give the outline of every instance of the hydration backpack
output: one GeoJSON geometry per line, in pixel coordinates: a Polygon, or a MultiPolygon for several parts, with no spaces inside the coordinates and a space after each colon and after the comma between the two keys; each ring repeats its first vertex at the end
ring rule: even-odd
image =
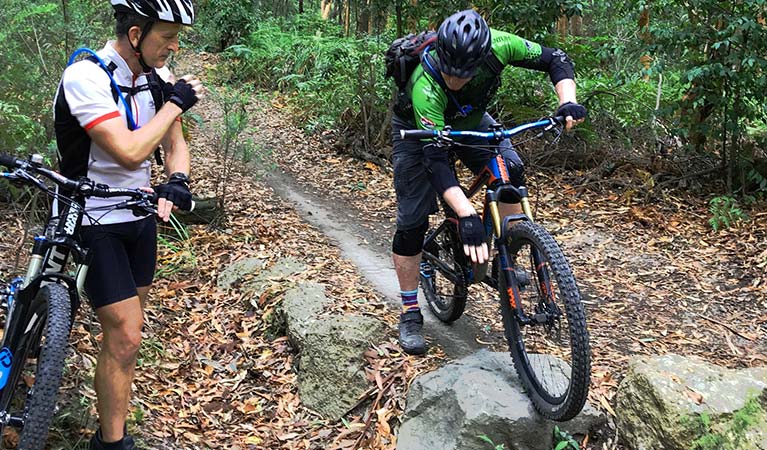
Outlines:
{"type": "Polygon", "coordinates": [[[412,34],[396,39],[385,53],[385,78],[393,78],[397,86],[400,90],[404,89],[412,73],[421,62],[421,55],[426,47],[435,43],[437,39],[437,33],[433,31],[426,31],[418,34],[412,34]]]}

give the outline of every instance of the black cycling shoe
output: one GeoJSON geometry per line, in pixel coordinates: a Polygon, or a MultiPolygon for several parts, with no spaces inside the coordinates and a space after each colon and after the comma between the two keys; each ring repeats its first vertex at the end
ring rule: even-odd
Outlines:
{"type": "MultiPolygon", "coordinates": [[[[108,448],[114,448],[112,447],[107,447],[108,444],[105,444],[102,440],[101,432],[100,427],[90,440],[89,446],[89,450],[105,450],[108,448]]],[[[121,450],[139,450],[135,443],[134,438],[125,432],[121,445],[119,448],[121,450]]]]}
{"type": "Polygon", "coordinates": [[[426,353],[427,349],[427,345],[422,333],[423,321],[423,317],[420,311],[413,311],[401,314],[399,326],[399,343],[403,351],[411,355],[420,355],[426,353]]]}

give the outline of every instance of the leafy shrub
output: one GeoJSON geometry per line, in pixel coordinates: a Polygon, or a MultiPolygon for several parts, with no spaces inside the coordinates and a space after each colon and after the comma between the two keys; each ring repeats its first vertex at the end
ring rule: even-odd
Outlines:
{"type": "Polygon", "coordinates": [[[741,222],[750,220],[748,215],[742,210],[737,200],[732,197],[726,196],[712,198],[709,203],[709,210],[712,215],[709,222],[714,231],[735,226],[741,222]]]}

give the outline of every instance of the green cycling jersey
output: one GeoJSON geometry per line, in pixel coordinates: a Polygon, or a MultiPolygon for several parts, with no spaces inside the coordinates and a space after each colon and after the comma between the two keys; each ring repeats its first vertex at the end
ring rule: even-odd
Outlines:
{"type": "MultiPolygon", "coordinates": [[[[469,82],[458,91],[453,91],[452,95],[460,106],[471,106],[471,112],[466,115],[460,114],[457,107],[442,87],[422,65],[418,66],[412,74],[403,94],[407,96],[408,107],[395,111],[399,114],[412,112],[412,116],[403,118],[413,120],[417,127],[424,129],[431,128],[442,129],[446,124],[457,130],[467,130],[476,128],[494,95],[500,86],[500,76],[492,70],[488,64],[483,64],[469,82]]],[[[503,67],[510,65],[532,68],[538,70],[548,70],[548,64],[539,64],[542,53],[542,46],[513,34],[491,28],[491,50],[503,67]]],[[[434,60],[438,61],[435,49],[429,51],[434,60]]]]}

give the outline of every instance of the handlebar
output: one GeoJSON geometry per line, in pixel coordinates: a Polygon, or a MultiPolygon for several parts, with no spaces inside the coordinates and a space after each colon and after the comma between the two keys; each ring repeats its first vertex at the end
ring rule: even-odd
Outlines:
{"type": "Polygon", "coordinates": [[[40,175],[52,181],[59,186],[67,190],[76,192],[85,197],[111,198],[116,197],[128,197],[129,199],[114,205],[116,209],[129,209],[137,212],[156,213],[154,206],[157,201],[156,193],[135,189],[121,188],[98,184],[87,178],[81,178],[77,180],[70,179],[52,170],[42,167],[40,162],[41,158],[33,156],[28,160],[20,160],[8,155],[0,154],[0,165],[13,169],[13,172],[2,174],[4,178],[23,182],[34,185],[42,190],[48,190],[44,183],[33,175],[40,175]]]}
{"type": "Polygon", "coordinates": [[[0,154],[0,166],[4,166],[12,169],[16,168],[20,165],[21,161],[15,158],[8,155],[0,154]]]}
{"type": "Polygon", "coordinates": [[[440,130],[400,130],[400,135],[402,139],[425,139],[434,138],[441,139],[457,137],[474,137],[486,139],[505,139],[513,137],[521,133],[532,129],[547,128],[566,124],[565,117],[561,116],[544,118],[538,121],[528,123],[509,129],[503,129],[487,131],[474,131],[470,130],[466,131],[446,129],[440,130]]]}

